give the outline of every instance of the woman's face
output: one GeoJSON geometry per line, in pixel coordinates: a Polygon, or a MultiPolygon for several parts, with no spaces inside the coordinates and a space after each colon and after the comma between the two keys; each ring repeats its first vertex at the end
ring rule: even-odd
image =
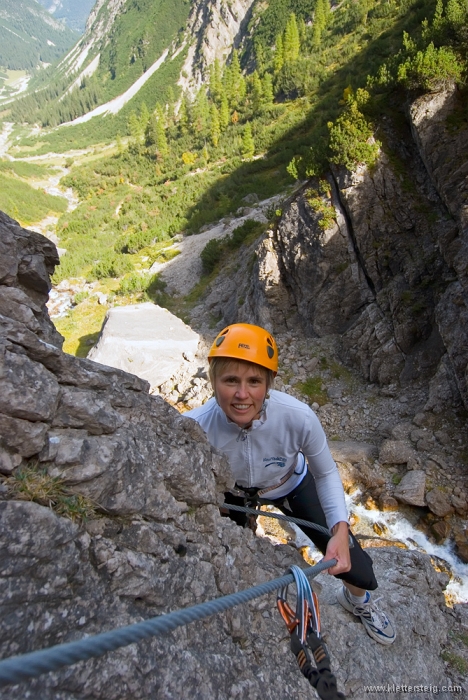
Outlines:
{"type": "Polygon", "coordinates": [[[253,420],[258,418],[264,402],[267,391],[267,375],[261,368],[254,365],[233,361],[216,376],[214,388],[217,402],[228,418],[240,427],[247,427],[253,420]]]}

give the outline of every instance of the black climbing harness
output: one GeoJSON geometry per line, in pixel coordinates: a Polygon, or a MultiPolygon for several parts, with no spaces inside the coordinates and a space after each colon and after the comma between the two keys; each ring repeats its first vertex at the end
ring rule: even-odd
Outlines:
{"type": "Polygon", "coordinates": [[[294,611],[287,601],[288,586],[282,587],[277,596],[277,605],[291,636],[291,649],[296,657],[300,669],[304,676],[315,689],[322,700],[345,700],[345,695],[337,690],[337,681],[331,670],[330,659],[327,648],[320,635],[320,615],[317,597],[311,588],[307,578],[299,567],[293,565],[288,570],[293,574],[297,591],[296,610],[294,611]],[[313,658],[315,666],[311,663],[313,658]]]}

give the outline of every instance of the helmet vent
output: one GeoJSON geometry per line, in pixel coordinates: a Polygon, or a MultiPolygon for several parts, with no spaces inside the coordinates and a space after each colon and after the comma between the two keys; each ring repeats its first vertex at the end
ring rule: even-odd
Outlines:
{"type": "Polygon", "coordinates": [[[267,353],[269,358],[272,359],[275,353],[273,348],[269,346],[267,346],[267,353]]]}
{"type": "Polygon", "coordinates": [[[222,335],[218,337],[215,342],[216,347],[218,347],[223,343],[225,339],[225,335],[222,335]]]}

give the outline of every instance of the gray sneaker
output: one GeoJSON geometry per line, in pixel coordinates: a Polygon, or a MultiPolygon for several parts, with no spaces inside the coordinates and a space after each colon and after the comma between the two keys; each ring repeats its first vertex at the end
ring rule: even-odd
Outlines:
{"type": "Polygon", "coordinates": [[[396,634],[392,624],[386,615],[375,605],[380,598],[373,600],[370,593],[366,591],[366,601],[361,604],[355,604],[350,600],[348,590],[343,586],[339,591],[337,595],[337,600],[345,609],[361,619],[368,634],[376,641],[384,645],[390,645],[395,641],[396,634]]]}

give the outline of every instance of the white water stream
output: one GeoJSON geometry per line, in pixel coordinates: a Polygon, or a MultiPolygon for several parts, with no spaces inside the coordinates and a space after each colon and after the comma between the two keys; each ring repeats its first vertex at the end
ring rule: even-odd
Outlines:
{"type": "MultiPolygon", "coordinates": [[[[468,564],[463,564],[455,554],[452,543],[438,545],[430,541],[424,533],[414,528],[404,514],[398,511],[384,512],[377,510],[369,510],[358,502],[360,491],[356,490],[351,496],[346,494],[346,502],[349,513],[356,517],[359,523],[352,529],[355,534],[359,533],[365,536],[377,537],[372,525],[377,523],[384,528],[383,538],[398,543],[403,543],[410,550],[417,550],[425,553],[434,558],[433,565],[446,571],[451,574],[451,579],[444,592],[447,601],[450,605],[454,603],[468,603],[468,564]]],[[[322,554],[316,548],[307,536],[295,525],[291,523],[287,526],[292,528],[296,534],[294,545],[299,548],[309,547],[311,559],[318,560],[322,558],[322,554]]],[[[257,534],[264,535],[262,528],[257,528],[257,534]]],[[[278,542],[274,537],[266,536],[278,542]]]]}
{"type": "Polygon", "coordinates": [[[447,564],[447,570],[451,572],[451,579],[445,591],[446,599],[458,603],[468,603],[468,564],[463,564],[457,556],[451,543],[438,545],[430,541],[426,535],[411,524],[404,515],[397,511],[384,512],[366,509],[363,505],[356,503],[356,498],[360,492],[356,492],[353,496],[346,496],[348,509],[359,518],[358,532],[362,530],[362,526],[369,525],[371,529],[374,523],[385,526],[386,530],[383,536],[388,539],[404,543],[410,549],[422,551],[435,558],[435,565],[438,566],[437,558],[447,564]]]}

